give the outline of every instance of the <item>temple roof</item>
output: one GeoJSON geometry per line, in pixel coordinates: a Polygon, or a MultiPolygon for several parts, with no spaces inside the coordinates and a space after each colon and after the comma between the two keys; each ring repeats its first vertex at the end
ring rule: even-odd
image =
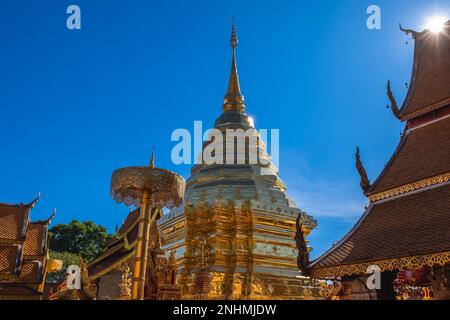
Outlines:
{"type": "Polygon", "coordinates": [[[53,216],[46,221],[29,222],[29,213],[38,199],[27,205],[21,204],[16,205],[6,204],[0,204],[0,296],[8,296],[12,295],[16,296],[33,294],[38,295],[42,294],[42,283],[44,280],[45,268],[47,260],[47,234],[48,226],[53,216]]]}
{"type": "Polygon", "coordinates": [[[26,229],[28,222],[30,208],[27,206],[18,205],[0,204],[0,241],[5,240],[24,240],[25,236],[26,229]]]}
{"type": "Polygon", "coordinates": [[[7,275],[16,275],[20,267],[21,253],[21,249],[19,245],[15,244],[7,245],[9,244],[0,244],[0,275],[6,276],[7,275]]]}
{"type": "Polygon", "coordinates": [[[397,107],[388,83],[388,93],[394,113],[403,121],[408,120],[404,133],[396,150],[382,172],[374,183],[370,185],[357,151],[357,167],[360,174],[364,193],[369,196],[371,202],[365,213],[348,234],[337,244],[309,265],[311,276],[319,278],[364,274],[368,266],[376,265],[385,270],[419,269],[425,266],[444,265],[450,262],[450,116],[449,108],[450,102],[450,22],[447,22],[442,33],[435,34],[429,31],[419,33],[409,30],[403,30],[415,37],[415,52],[412,79],[407,97],[401,109],[397,107]]]}
{"type": "Polygon", "coordinates": [[[407,131],[406,131],[397,149],[383,171],[378,178],[372,185],[368,195],[373,194],[395,188],[410,183],[427,178],[433,177],[450,171],[450,116],[407,131]]]}
{"type": "Polygon", "coordinates": [[[409,30],[403,30],[408,33],[412,33],[415,40],[414,57],[412,76],[407,96],[400,110],[399,116],[403,120],[408,120],[450,104],[450,21],[448,21],[441,32],[434,33],[428,30],[419,33],[409,30]]]}
{"type": "MultiPolygon", "coordinates": [[[[380,261],[405,257],[414,257],[436,253],[450,252],[450,183],[395,198],[388,201],[382,201],[372,204],[351,231],[337,244],[322,256],[311,263],[310,267],[316,275],[320,274],[319,269],[325,269],[336,268],[330,270],[329,275],[348,275],[353,273],[349,269],[340,272],[336,267],[366,263],[376,263],[380,261]]],[[[402,264],[398,261],[395,268],[402,269],[402,264]]],[[[322,276],[328,274],[323,271],[322,276]]],[[[359,273],[355,267],[355,273],[359,273]]]]}
{"type": "Polygon", "coordinates": [[[45,254],[45,248],[47,241],[47,225],[42,223],[30,223],[28,227],[26,238],[24,242],[23,249],[23,254],[26,256],[40,256],[45,254]]]}

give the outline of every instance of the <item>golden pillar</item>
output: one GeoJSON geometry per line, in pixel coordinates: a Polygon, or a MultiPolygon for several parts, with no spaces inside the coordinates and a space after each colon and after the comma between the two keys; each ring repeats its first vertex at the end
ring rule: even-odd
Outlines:
{"type": "Polygon", "coordinates": [[[136,248],[135,268],[134,273],[134,277],[132,291],[132,299],[137,301],[137,299],[141,300],[144,298],[145,278],[145,272],[147,263],[148,255],[149,231],[149,225],[148,221],[150,217],[149,216],[149,194],[147,191],[143,191],[141,199],[141,206],[138,229],[138,234],[136,248]]]}

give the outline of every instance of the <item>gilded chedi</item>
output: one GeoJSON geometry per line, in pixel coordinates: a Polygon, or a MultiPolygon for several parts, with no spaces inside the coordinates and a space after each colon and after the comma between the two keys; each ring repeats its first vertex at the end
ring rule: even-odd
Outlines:
{"type": "MultiPolygon", "coordinates": [[[[249,147],[237,148],[234,140],[224,142],[224,154],[231,145],[236,159],[239,155],[246,160],[239,164],[198,164],[193,166],[187,183],[185,197],[183,206],[173,210],[159,221],[158,228],[161,235],[162,247],[166,252],[175,252],[179,272],[178,283],[181,289],[182,297],[186,299],[296,299],[310,297],[318,290],[309,278],[301,276],[297,267],[297,251],[294,237],[296,230],[296,220],[299,215],[305,235],[316,227],[316,221],[299,209],[286,193],[286,187],[278,175],[278,169],[272,164],[257,131],[253,130],[257,143],[258,157],[266,159],[251,165],[249,147]]],[[[253,121],[245,112],[244,98],[241,93],[236,64],[237,35],[233,24],[230,43],[232,48],[232,64],[227,93],[224,99],[222,113],[216,120],[214,128],[224,132],[228,129],[254,129],[253,121]]],[[[203,149],[209,144],[205,143],[203,149]]]]}

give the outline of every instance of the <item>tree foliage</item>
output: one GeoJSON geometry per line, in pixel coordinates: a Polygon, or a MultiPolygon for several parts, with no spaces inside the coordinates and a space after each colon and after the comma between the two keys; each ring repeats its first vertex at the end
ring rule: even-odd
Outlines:
{"type": "Polygon", "coordinates": [[[83,258],[87,263],[102,253],[105,249],[107,244],[113,237],[113,235],[107,233],[106,228],[91,221],[81,222],[74,220],[67,224],[59,224],[53,227],[49,230],[50,242],[49,249],[54,252],[74,254],[83,258]]]}

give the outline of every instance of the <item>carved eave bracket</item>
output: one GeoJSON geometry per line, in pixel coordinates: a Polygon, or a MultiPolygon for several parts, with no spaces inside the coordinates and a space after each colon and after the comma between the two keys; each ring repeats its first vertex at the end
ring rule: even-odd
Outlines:
{"type": "Polygon", "coordinates": [[[371,185],[366,171],[360,158],[360,152],[359,147],[357,147],[356,154],[356,167],[361,178],[361,180],[360,184],[362,189],[365,194],[367,194],[370,189],[371,185]]]}
{"type": "Polygon", "coordinates": [[[400,119],[400,109],[399,109],[395,98],[392,92],[391,88],[390,81],[388,81],[387,86],[387,94],[391,103],[391,109],[394,115],[397,119],[400,119]]]}

